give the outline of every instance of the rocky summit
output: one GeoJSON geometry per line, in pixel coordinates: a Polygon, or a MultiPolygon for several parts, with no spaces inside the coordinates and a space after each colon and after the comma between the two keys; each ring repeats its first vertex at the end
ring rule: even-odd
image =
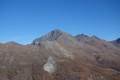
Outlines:
{"type": "Polygon", "coordinates": [[[89,37],[89,36],[82,34],[78,34],[80,35],[73,36],[63,31],[56,29],[58,30],[54,30],[43,36],[35,39],[32,43],[28,45],[24,45],[16,43],[17,42],[0,43],[0,80],[120,80],[120,50],[119,46],[120,42],[120,37],[116,40],[109,42],[94,36],[89,37]]]}

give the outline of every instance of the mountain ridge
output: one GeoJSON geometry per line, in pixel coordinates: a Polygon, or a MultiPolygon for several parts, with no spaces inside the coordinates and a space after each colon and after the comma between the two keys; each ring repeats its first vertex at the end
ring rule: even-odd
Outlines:
{"type": "Polygon", "coordinates": [[[54,30],[43,36],[34,40],[31,44],[27,45],[23,45],[17,44],[14,42],[9,42],[4,44],[0,44],[0,80],[119,80],[120,78],[120,49],[110,42],[101,39],[95,36],[91,37],[88,36],[83,34],[75,36],[73,36],[67,33],[60,30],[54,30]]]}

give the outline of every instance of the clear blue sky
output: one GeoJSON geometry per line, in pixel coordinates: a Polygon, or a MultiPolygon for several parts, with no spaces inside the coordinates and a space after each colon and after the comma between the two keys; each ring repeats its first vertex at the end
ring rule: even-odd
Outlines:
{"type": "Polygon", "coordinates": [[[90,36],[95,35],[103,39],[110,41],[120,37],[120,0],[0,0],[0,42],[16,41],[16,42],[24,44],[31,43],[33,39],[34,39],[43,35],[44,35],[52,30],[57,29],[59,29],[69,33],[73,35],[81,34],[85,34],[90,36]]]}

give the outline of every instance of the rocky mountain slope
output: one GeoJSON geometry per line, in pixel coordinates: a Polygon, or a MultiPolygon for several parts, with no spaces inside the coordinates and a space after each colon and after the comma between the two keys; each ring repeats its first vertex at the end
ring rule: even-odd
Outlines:
{"type": "Polygon", "coordinates": [[[75,36],[73,36],[65,32],[58,30],[54,30],[43,36],[34,40],[33,41],[30,45],[24,45],[18,44],[14,42],[5,43],[5,44],[0,43],[0,80],[120,80],[120,49],[110,42],[108,42],[99,38],[95,36],[90,37],[86,35],[82,34],[75,36]]]}

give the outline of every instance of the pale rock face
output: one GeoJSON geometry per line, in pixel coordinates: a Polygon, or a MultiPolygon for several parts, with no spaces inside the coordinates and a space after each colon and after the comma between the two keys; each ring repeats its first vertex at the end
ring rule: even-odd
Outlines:
{"type": "Polygon", "coordinates": [[[45,41],[41,44],[47,49],[51,49],[53,51],[53,55],[54,54],[61,57],[65,58],[69,58],[74,59],[74,55],[70,52],[68,51],[63,47],[55,41],[45,41]]]}
{"type": "Polygon", "coordinates": [[[56,68],[57,65],[55,60],[50,56],[47,61],[45,65],[44,66],[44,70],[51,74],[54,72],[55,72],[56,68]]]}
{"type": "Polygon", "coordinates": [[[74,56],[67,51],[63,48],[61,46],[60,51],[61,55],[68,58],[74,59],[74,56]]]}

